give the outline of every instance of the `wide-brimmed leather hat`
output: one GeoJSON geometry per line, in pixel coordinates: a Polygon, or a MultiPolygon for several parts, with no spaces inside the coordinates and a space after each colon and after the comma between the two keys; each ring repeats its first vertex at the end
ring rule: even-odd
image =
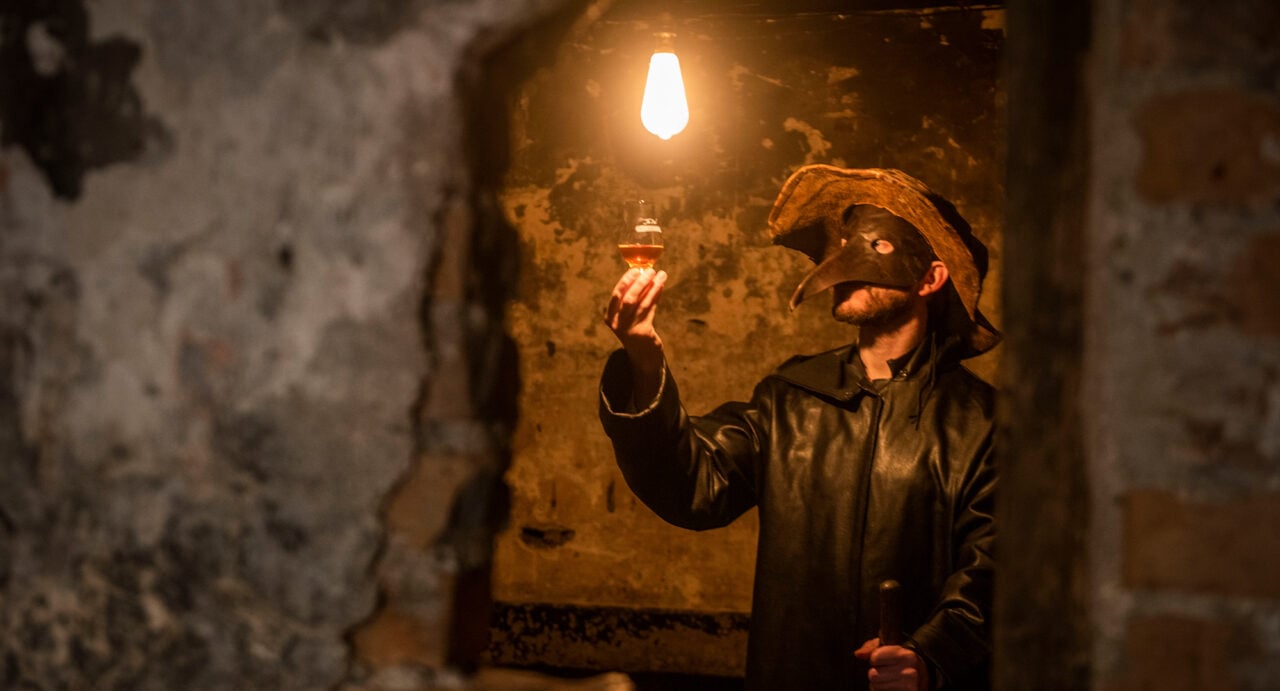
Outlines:
{"type": "Polygon", "coordinates": [[[774,244],[802,252],[817,264],[810,276],[824,270],[824,263],[837,261],[845,230],[846,211],[853,205],[867,204],[882,208],[908,222],[918,230],[940,261],[948,267],[951,287],[945,325],[967,341],[971,356],[989,350],[1001,340],[1000,334],[977,308],[987,265],[987,250],[952,204],[917,179],[899,170],[889,169],[848,169],[818,164],[799,168],[784,184],[772,208],[768,221],[774,244]]]}

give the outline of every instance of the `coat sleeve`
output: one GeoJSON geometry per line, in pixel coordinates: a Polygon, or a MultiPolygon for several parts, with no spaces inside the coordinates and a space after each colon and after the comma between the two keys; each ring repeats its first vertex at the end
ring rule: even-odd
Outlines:
{"type": "Polygon", "coordinates": [[[656,399],[640,411],[631,405],[631,370],[625,351],[614,351],[606,364],[600,390],[599,415],[605,431],[612,443],[618,465],[631,490],[654,512],[668,522],[681,527],[700,530],[724,526],[755,505],[758,474],[764,450],[767,398],[757,395],[751,404],[729,402],[705,417],[689,417],[680,402],[677,386],[667,367],[663,366],[663,379],[656,399]]]}
{"type": "Polygon", "coordinates": [[[995,524],[994,507],[996,484],[996,473],[990,433],[988,433],[961,487],[955,507],[955,568],[944,584],[940,601],[929,619],[911,635],[909,645],[926,659],[935,673],[940,673],[942,679],[935,681],[935,688],[967,687],[966,681],[983,677],[987,672],[991,649],[991,621],[993,598],[995,524]]]}

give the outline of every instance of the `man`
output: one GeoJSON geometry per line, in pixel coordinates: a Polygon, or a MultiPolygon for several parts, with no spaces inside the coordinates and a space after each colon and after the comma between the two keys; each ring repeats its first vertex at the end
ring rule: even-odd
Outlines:
{"type": "Polygon", "coordinates": [[[858,326],[857,343],[815,356],[791,358],[758,384],[749,403],[728,403],[702,417],[685,413],[653,322],[666,273],[631,269],[615,286],[605,319],[624,347],[607,362],[601,388],[601,417],[628,485],[651,509],[673,524],[696,530],[726,525],[754,505],[759,507],[760,526],[747,671],[749,689],[987,689],[994,539],[993,390],[958,363],[995,346],[1000,336],[976,308],[986,261],[985,250],[950,204],[901,171],[807,166],[785,182],[768,220],[776,244],[803,252],[817,264],[796,289],[791,305],[831,289],[833,318],[858,326]],[[890,579],[901,583],[901,622],[908,639],[901,645],[878,644],[880,582],[890,579]]]}

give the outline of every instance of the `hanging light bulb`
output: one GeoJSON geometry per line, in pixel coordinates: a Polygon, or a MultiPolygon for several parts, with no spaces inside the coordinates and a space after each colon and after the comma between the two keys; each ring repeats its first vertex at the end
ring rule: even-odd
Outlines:
{"type": "Polygon", "coordinates": [[[645,128],[662,139],[667,140],[685,129],[689,120],[689,110],[678,58],[672,50],[670,44],[674,34],[659,33],[660,47],[651,57],[641,108],[641,120],[645,128]]]}

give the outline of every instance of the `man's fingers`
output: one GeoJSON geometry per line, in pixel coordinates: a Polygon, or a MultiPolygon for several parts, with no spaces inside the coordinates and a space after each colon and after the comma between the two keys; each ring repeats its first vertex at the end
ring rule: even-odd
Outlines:
{"type": "Polygon", "coordinates": [[[914,666],[874,666],[870,669],[868,679],[878,679],[887,681],[905,678],[909,678],[913,679],[918,676],[918,672],[914,666]]]}
{"type": "Polygon", "coordinates": [[[637,314],[647,315],[649,311],[656,303],[662,291],[666,281],[667,275],[665,271],[659,271],[653,277],[650,283],[648,290],[643,294],[637,307],[637,314]]]}
{"type": "Polygon", "coordinates": [[[916,655],[911,649],[900,646],[879,646],[873,650],[870,656],[870,662],[873,667],[911,665],[915,665],[916,655]]]}
{"type": "Polygon", "coordinates": [[[663,290],[666,279],[666,272],[660,272],[654,275],[645,292],[641,295],[634,314],[634,324],[644,326],[647,330],[652,330],[652,326],[657,310],[657,303],[663,290]]]}
{"type": "Polygon", "coordinates": [[[652,284],[653,271],[649,269],[639,271],[622,296],[616,319],[618,327],[623,328],[639,321],[637,315],[640,301],[652,284]]]}
{"type": "Polygon", "coordinates": [[[855,656],[869,661],[870,665],[867,674],[871,691],[919,691],[927,687],[929,676],[920,658],[912,649],[896,645],[880,646],[878,638],[867,641],[855,652],[855,656]]]}
{"type": "Polygon", "coordinates": [[[610,302],[606,310],[605,321],[610,327],[616,331],[629,320],[633,319],[634,305],[629,308],[627,301],[633,290],[644,278],[644,271],[640,269],[630,269],[620,278],[611,294],[610,302]]]}
{"type": "Polygon", "coordinates": [[[606,311],[606,321],[612,322],[619,310],[623,301],[625,294],[642,272],[638,269],[630,269],[622,275],[616,284],[611,294],[611,299],[606,311]]]}
{"type": "Polygon", "coordinates": [[[855,657],[865,660],[869,658],[871,654],[879,645],[879,638],[874,638],[866,641],[856,650],[854,652],[855,657]]]}
{"type": "Polygon", "coordinates": [[[867,674],[872,691],[919,691],[927,681],[927,676],[922,676],[919,657],[911,649],[900,646],[881,646],[874,649],[869,656],[870,666],[867,674]]]}
{"type": "Polygon", "coordinates": [[[900,673],[883,668],[872,668],[868,675],[871,691],[917,691],[919,687],[919,679],[914,669],[904,670],[900,673]]]}
{"type": "Polygon", "coordinates": [[[626,329],[628,325],[635,324],[636,318],[636,302],[644,292],[645,287],[649,284],[648,276],[643,275],[645,271],[641,271],[622,293],[622,297],[618,305],[617,326],[622,329],[626,329]]]}
{"type": "Polygon", "coordinates": [[[623,300],[624,304],[628,302],[636,303],[652,283],[655,272],[651,269],[641,269],[625,292],[623,300]]]}

